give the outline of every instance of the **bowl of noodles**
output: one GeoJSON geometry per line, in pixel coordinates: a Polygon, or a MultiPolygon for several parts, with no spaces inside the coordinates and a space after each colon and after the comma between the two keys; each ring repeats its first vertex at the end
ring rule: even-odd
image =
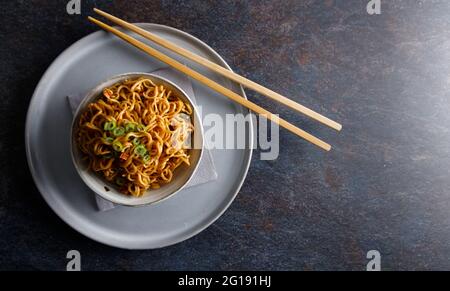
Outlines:
{"type": "Polygon", "coordinates": [[[203,152],[203,130],[198,111],[189,96],[175,84],[165,78],[145,73],[129,73],[110,78],[97,86],[84,97],[75,114],[72,125],[71,144],[72,158],[76,169],[85,184],[101,197],[114,203],[129,206],[136,206],[152,204],[172,196],[186,186],[196,171],[203,152]]]}

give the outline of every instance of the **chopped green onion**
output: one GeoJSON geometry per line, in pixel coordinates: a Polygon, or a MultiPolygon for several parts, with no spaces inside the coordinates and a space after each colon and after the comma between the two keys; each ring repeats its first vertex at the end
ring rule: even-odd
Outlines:
{"type": "Polygon", "coordinates": [[[141,143],[140,142],[139,138],[135,137],[132,142],[133,142],[133,145],[137,146],[141,143]]]}
{"type": "Polygon", "coordinates": [[[111,137],[107,137],[102,140],[106,143],[111,144],[114,142],[114,139],[111,137]]]}
{"type": "Polygon", "coordinates": [[[115,141],[112,145],[113,149],[118,152],[121,152],[122,151],[124,147],[119,141],[115,141]]]}
{"type": "Polygon", "coordinates": [[[147,164],[150,160],[150,156],[148,153],[144,155],[143,159],[144,163],[146,163],[147,164]]]}
{"type": "Polygon", "coordinates": [[[144,156],[147,152],[146,148],[142,145],[139,145],[135,147],[134,152],[140,156],[144,156]]]}
{"type": "Polygon", "coordinates": [[[104,130],[106,131],[110,131],[114,129],[116,126],[116,122],[115,120],[111,120],[113,121],[105,122],[104,126],[104,130]]]}
{"type": "Polygon", "coordinates": [[[114,136],[121,136],[125,134],[125,129],[122,127],[117,127],[115,128],[114,128],[113,132],[112,132],[114,136]]]}
{"type": "Polygon", "coordinates": [[[122,186],[124,185],[126,181],[125,180],[123,177],[117,177],[116,182],[117,185],[122,186]]]}
{"type": "Polygon", "coordinates": [[[103,155],[103,158],[108,159],[110,159],[114,157],[115,156],[111,153],[110,153],[103,155]]]}
{"type": "Polygon", "coordinates": [[[136,131],[136,125],[137,124],[133,123],[130,122],[126,124],[125,127],[126,132],[131,132],[136,131]]]}
{"type": "Polygon", "coordinates": [[[144,131],[145,131],[145,126],[141,124],[138,124],[137,126],[137,130],[141,132],[144,131]]]}

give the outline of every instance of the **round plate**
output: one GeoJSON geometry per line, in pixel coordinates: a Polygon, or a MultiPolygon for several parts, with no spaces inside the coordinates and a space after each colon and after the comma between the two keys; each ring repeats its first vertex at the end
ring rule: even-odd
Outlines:
{"type": "MultiPolygon", "coordinates": [[[[73,94],[84,94],[101,81],[118,74],[140,71],[151,72],[165,65],[106,32],[98,31],[87,36],[75,43],[60,55],[47,70],[38,85],[31,100],[26,121],[25,138],[28,163],[34,180],[47,203],[64,221],[81,233],[99,242],[112,246],[129,249],[144,249],[159,248],[183,241],[199,233],[215,221],[229,206],[237,194],[246,176],[251,160],[253,141],[252,125],[246,132],[247,149],[237,150],[211,150],[218,175],[218,180],[186,189],[171,198],[158,204],[136,208],[118,206],[112,210],[102,212],[97,209],[94,195],[77,174],[70,157],[70,128],[72,117],[66,96],[73,94]]],[[[144,28],[214,62],[230,69],[226,62],[211,48],[196,38],[184,32],[165,26],[153,24],[137,24],[144,28]]],[[[220,114],[224,119],[226,114],[247,114],[248,110],[217,93],[193,81],[196,102],[202,107],[202,115],[213,113],[220,114]]],[[[196,70],[228,88],[245,97],[245,94],[241,87],[196,65],[183,61],[196,70]]],[[[163,52],[177,59],[173,53],[158,47],[163,52]]]]}

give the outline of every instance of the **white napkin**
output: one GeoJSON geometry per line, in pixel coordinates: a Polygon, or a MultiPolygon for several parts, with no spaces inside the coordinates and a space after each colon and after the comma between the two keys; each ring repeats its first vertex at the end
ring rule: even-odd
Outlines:
{"type": "MultiPolygon", "coordinates": [[[[206,147],[203,154],[196,172],[186,187],[186,188],[201,184],[203,184],[217,179],[217,173],[209,147],[206,147]]],[[[162,68],[164,69],[159,69],[151,73],[167,79],[178,85],[191,99],[196,104],[195,96],[191,81],[187,76],[176,71],[170,68],[162,68]]],[[[113,203],[104,199],[98,195],[95,195],[98,208],[101,211],[111,210],[117,206],[113,203]]],[[[67,96],[73,115],[84,96],[85,95],[71,95],[67,96]]]]}

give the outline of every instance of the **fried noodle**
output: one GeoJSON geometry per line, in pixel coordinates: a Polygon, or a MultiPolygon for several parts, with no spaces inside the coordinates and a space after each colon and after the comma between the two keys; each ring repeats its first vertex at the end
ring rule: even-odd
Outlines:
{"type": "Polygon", "coordinates": [[[89,104],[81,114],[75,134],[76,143],[83,154],[83,160],[88,161],[88,167],[102,176],[108,181],[118,186],[121,192],[128,195],[141,196],[149,189],[156,189],[172,180],[176,168],[183,164],[190,165],[189,159],[190,137],[193,131],[191,120],[192,110],[191,106],[172,94],[170,90],[162,85],[155,85],[150,79],[144,77],[122,81],[106,88],[96,101],[89,104]]]}

